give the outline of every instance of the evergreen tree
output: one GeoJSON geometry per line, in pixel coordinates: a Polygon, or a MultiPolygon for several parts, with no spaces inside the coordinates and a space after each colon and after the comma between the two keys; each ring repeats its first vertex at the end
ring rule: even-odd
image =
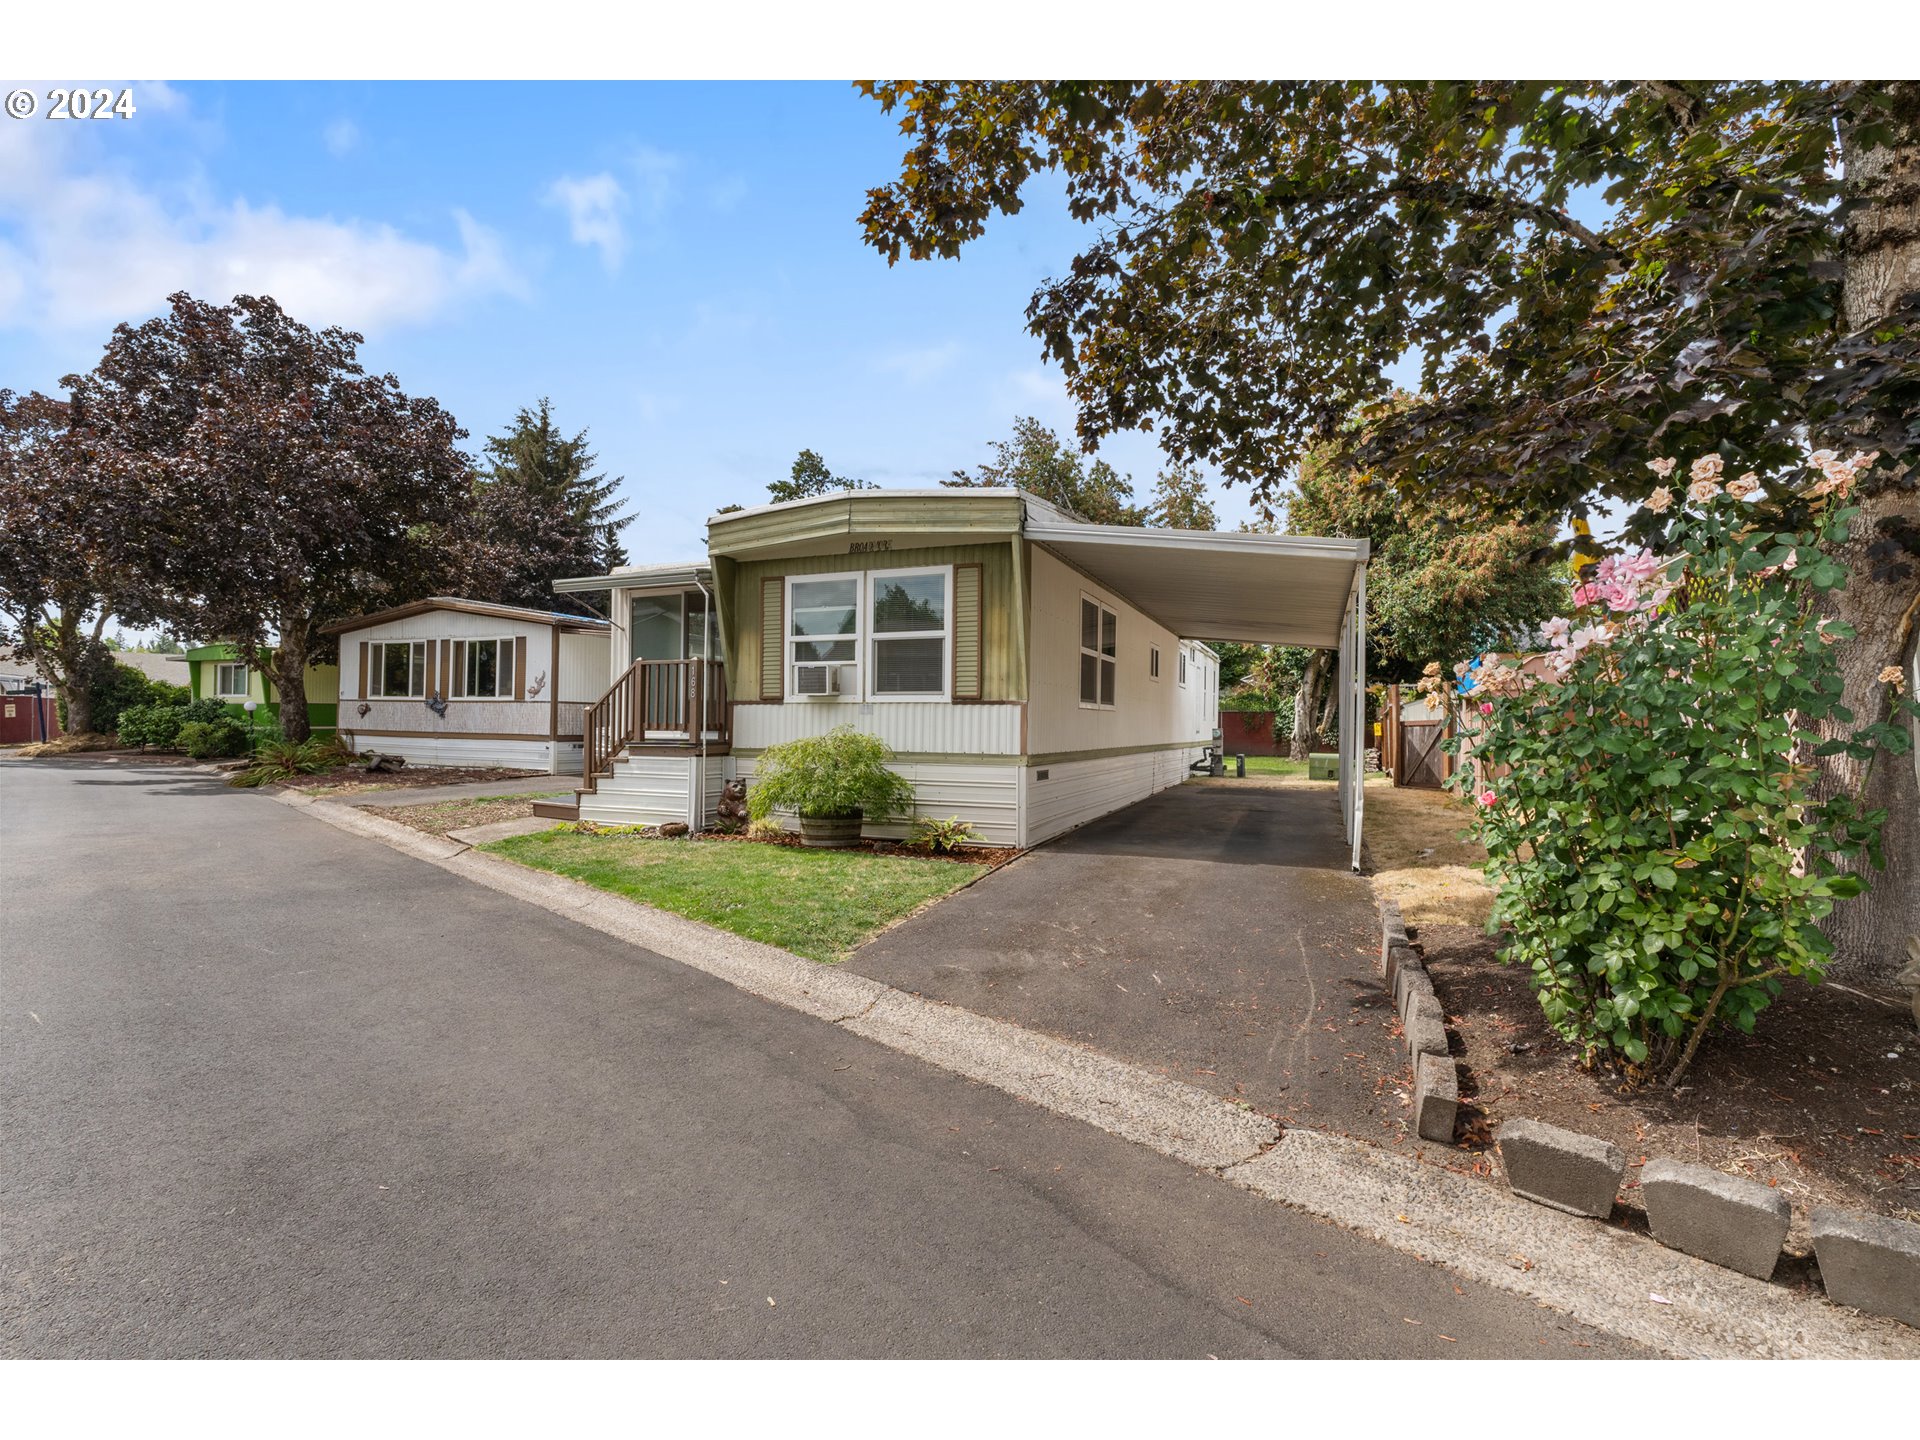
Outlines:
{"type": "Polygon", "coordinates": [[[770,501],[776,503],[805,499],[841,491],[879,488],[871,482],[862,479],[834,475],[818,452],[802,448],[792,465],[789,479],[770,482],[767,487],[770,501]]]}
{"type": "Polygon", "coordinates": [[[974,474],[956,470],[944,485],[969,488],[1018,487],[1094,523],[1136,526],[1144,522],[1144,510],[1133,504],[1133,481],[1102,459],[1086,465],[1079,452],[1064,445],[1056,434],[1033,416],[1016,418],[1012,439],[993,442],[994,460],[976,467],[974,474]]]}
{"type": "Polygon", "coordinates": [[[506,434],[489,437],[484,446],[485,468],[476,481],[478,524],[475,563],[478,586],[500,602],[550,611],[578,597],[556,596],[550,587],[556,579],[605,572],[628,561],[617,534],[625,519],[616,496],[624,477],[601,474],[585,429],[569,437],[554,423],[551,402],[543,397],[535,407],[520,409],[506,434]]]}

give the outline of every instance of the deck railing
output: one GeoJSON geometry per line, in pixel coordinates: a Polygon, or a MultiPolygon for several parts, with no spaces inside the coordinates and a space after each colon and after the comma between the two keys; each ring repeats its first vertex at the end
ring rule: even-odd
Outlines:
{"type": "Polygon", "coordinates": [[[626,746],[647,743],[696,747],[704,740],[709,744],[727,744],[731,739],[724,662],[699,660],[643,660],[634,660],[598,701],[586,708],[583,723],[583,788],[594,789],[599,776],[611,773],[612,763],[626,746]]]}

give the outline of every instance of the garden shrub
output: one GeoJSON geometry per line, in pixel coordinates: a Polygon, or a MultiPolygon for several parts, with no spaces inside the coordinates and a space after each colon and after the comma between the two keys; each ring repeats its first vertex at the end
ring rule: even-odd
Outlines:
{"type": "MultiPolygon", "coordinates": [[[[1879,715],[1852,716],[1840,704],[1842,682],[1833,646],[1851,632],[1817,613],[1818,594],[1844,586],[1847,572],[1824,549],[1844,539],[1855,513],[1843,501],[1871,455],[1842,462],[1824,451],[1811,458],[1825,478],[1789,503],[1806,522],[1795,529],[1751,500],[1762,488],[1750,473],[1722,487],[1720,456],[1696,460],[1683,504],[1661,485],[1646,507],[1665,519],[1667,552],[1613,555],[1573,592],[1574,614],[1545,624],[1545,665],[1490,659],[1462,678],[1466,716],[1478,727],[1470,760],[1450,782],[1470,793],[1496,896],[1490,928],[1508,932],[1501,959],[1525,965],[1548,1020],[1563,1037],[1639,1078],[1678,1079],[1704,1035],[1721,1024],[1747,1032],[1790,977],[1819,981],[1832,949],[1817,923],[1867,882],[1834,862],[1878,864],[1882,812],[1863,811],[1856,791],[1816,794],[1816,756],[1843,753],[1867,763],[1909,750],[1900,670],[1888,663],[1879,715]],[[1839,738],[1822,741],[1812,727],[1823,720],[1839,738]]],[[[1675,462],[1653,462],[1664,481],[1675,462]]]]}
{"type": "Polygon", "coordinates": [[[915,820],[907,846],[911,848],[925,851],[932,854],[949,854],[960,848],[977,843],[972,824],[954,816],[943,820],[924,816],[915,820]]]}
{"type": "Polygon", "coordinates": [[[807,817],[824,818],[862,813],[868,820],[883,821],[910,813],[916,800],[911,783],[886,767],[893,752],[878,738],[843,724],[820,736],[798,739],[768,747],[760,756],[748,797],[749,812],[755,820],[767,818],[777,808],[807,817]]]}
{"type": "Polygon", "coordinates": [[[245,726],[227,716],[210,720],[187,722],[180,727],[177,744],[195,759],[228,758],[246,753],[249,737],[245,726]]]}
{"type": "Polygon", "coordinates": [[[276,735],[259,741],[254,745],[252,762],[247,769],[230,778],[229,785],[248,788],[284,781],[303,775],[323,773],[340,765],[338,742],[332,738],[312,737],[304,742],[292,742],[276,735]]]}
{"type": "Polygon", "coordinates": [[[121,712],[118,724],[118,733],[121,744],[131,746],[148,746],[164,749],[177,748],[180,729],[186,722],[185,706],[148,704],[132,707],[121,712]]]}

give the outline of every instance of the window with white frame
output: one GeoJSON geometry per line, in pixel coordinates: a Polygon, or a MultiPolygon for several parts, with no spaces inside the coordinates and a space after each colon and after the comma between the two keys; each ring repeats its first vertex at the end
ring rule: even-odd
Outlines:
{"type": "Polygon", "coordinates": [[[1188,654],[1183,647],[1178,654],[1178,684],[1184,688],[1188,683],[1188,654]]]}
{"type": "Polygon", "coordinates": [[[427,641],[388,641],[372,643],[369,647],[369,695],[382,698],[421,698],[424,694],[427,641]]]}
{"type": "Polygon", "coordinates": [[[796,697],[858,694],[858,668],[862,577],[856,574],[789,577],[787,594],[789,693],[796,697]]]}
{"type": "Polygon", "coordinates": [[[220,663],[216,665],[215,698],[244,700],[249,694],[249,668],[243,663],[220,663]]]}
{"type": "Polygon", "coordinates": [[[1159,645],[1149,645],[1149,678],[1158,681],[1161,677],[1161,653],[1159,645]]]}
{"type": "Polygon", "coordinates": [[[873,572],[868,575],[868,610],[871,663],[868,693],[872,698],[945,698],[949,688],[949,593],[951,570],[942,566],[933,569],[873,572]]]}
{"type": "Polygon", "coordinates": [[[837,696],[870,699],[945,699],[950,692],[952,567],[931,568],[789,578],[787,585],[788,694],[796,700],[837,696]]]}
{"type": "Polygon", "coordinates": [[[512,695],[514,668],[514,638],[470,640],[465,642],[465,671],[462,695],[466,698],[499,698],[512,695]]]}
{"type": "Polygon", "coordinates": [[[1117,615],[1111,608],[1083,594],[1081,598],[1080,626],[1080,704],[1108,709],[1115,705],[1117,657],[1117,615]]]}

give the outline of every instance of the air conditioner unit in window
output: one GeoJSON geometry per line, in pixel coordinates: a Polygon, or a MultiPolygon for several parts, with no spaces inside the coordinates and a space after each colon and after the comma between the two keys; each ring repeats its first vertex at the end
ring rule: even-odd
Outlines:
{"type": "Polygon", "coordinates": [[[835,663],[811,662],[795,664],[795,693],[802,696],[838,696],[842,691],[842,665],[835,663]]]}

